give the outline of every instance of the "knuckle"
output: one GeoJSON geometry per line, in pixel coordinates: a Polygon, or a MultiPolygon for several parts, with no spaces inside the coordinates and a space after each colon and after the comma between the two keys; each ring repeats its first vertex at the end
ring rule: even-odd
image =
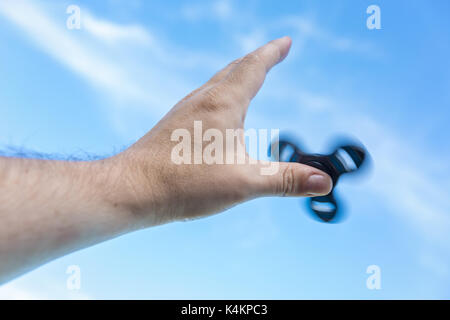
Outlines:
{"type": "Polygon", "coordinates": [[[283,169],[281,177],[282,177],[281,185],[281,189],[280,191],[283,197],[284,196],[291,194],[295,194],[298,188],[296,179],[295,178],[295,170],[293,166],[292,165],[288,165],[283,169]]]}
{"type": "Polygon", "coordinates": [[[203,93],[200,105],[202,109],[208,111],[212,111],[227,110],[236,106],[239,106],[246,102],[243,97],[241,91],[228,83],[223,83],[207,90],[203,93]]]}
{"type": "Polygon", "coordinates": [[[201,103],[200,104],[200,108],[207,111],[217,111],[223,109],[225,106],[226,102],[223,96],[223,95],[217,87],[212,87],[205,91],[202,95],[201,103]]]}
{"type": "Polygon", "coordinates": [[[267,70],[266,69],[266,65],[260,55],[256,53],[252,53],[244,57],[244,58],[242,71],[241,71],[240,75],[243,76],[243,74],[250,73],[252,74],[254,78],[258,79],[259,78],[264,78],[266,74],[267,70]]]}
{"type": "Polygon", "coordinates": [[[238,65],[240,64],[243,59],[244,58],[241,58],[237,59],[233,61],[231,63],[230,62],[228,66],[231,70],[232,69],[238,65]]]}
{"type": "Polygon", "coordinates": [[[249,54],[243,58],[243,63],[245,63],[247,65],[254,65],[259,66],[257,65],[262,65],[262,61],[259,55],[255,53],[251,53],[249,54]]]}

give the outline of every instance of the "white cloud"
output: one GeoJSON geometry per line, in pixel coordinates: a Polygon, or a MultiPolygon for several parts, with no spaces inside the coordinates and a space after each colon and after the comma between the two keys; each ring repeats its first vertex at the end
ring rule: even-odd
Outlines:
{"type": "Polygon", "coordinates": [[[432,166],[433,158],[424,157],[420,151],[408,141],[400,137],[392,130],[365,117],[351,118],[351,125],[358,134],[358,136],[366,142],[375,162],[374,167],[375,173],[371,185],[382,198],[388,201],[401,220],[415,228],[430,243],[450,249],[450,199],[442,187],[430,174],[427,167],[432,166]]]}
{"type": "Polygon", "coordinates": [[[187,5],[182,8],[182,16],[189,21],[198,21],[202,20],[209,19],[224,21],[229,19],[233,16],[234,12],[231,2],[227,0],[216,0],[218,1],[211,2],[207,4],[203,3],[196,3],[187,5]]]}
{"type": "Polygon", "coordinates": [[[195,88],[190,83],[190,79],[186,75],[189,69],[215,70],[226,63],[212,54],[196,53],[164,42],[145,28],[136,24],[124,25],[98,18],[82,7],[81,11],[82,23],[80,30],[68,30],[60,18],[52,16],[39,1],[16,0],[18,1],[0,1],[0,14],[23,31],[25,35],[31,39],[36,46],[85,80],[109,99],[109,105],[115,108],[109,112],[115,117],[118,111],[124,108],[135,108],[159,118],[181,98],[195,88]],[[178,58],[182,55],[183,59],[178,58]]]}
{"type": "Polygon", "coordinates": [[[359,53],[366,55],[364,56],[379,54],[379,51],[369,42],[361,40],[356,41],[350,38],[335,34],[321,27],[314,19],[304,16],[286,16],[276,22],[276,27],[284,27],[293,29],[295,32],[295,36],[299,42],[304,43],[308,41],[313,41],[330,48],[338,51],[359,53]]]}
{"type": "MultiPolygon", "coordinates": [[[[0,2],[0,13],[24,32],[40,48],[87,81],[110,99],[111,105],[120,108],[138,107],[159,117],[182,97],[194,88],[186,75],[186,71],[204,69],[212,73],[227,63],[226,59],[207,53],[191,52],[168,43],[157,37],[146,28],[136,24],[118,24],[95,16],[86,9],[81,7],[82,26],[81,30],[69,30],[56,18],[50,15],[34,1],[17,0],[0,2]],[[178,57],[183,54],[183,60],[178,57]]],[[[339,43],[338,47],[349,47],[350,41],[337,38],[331,35],[325,36],[311,20],[300,17],[287,17],[280,20],[281,24],[296,28],[305,36],[323,38],[326,43],[330,38],[339,43]]],[[[196,7],[195,5],[185,8],[188,12],[211,16],[222,19],[235,17],[233,8],[230,1],[217,1],[205,7],[196,7]]],[[[279,20],[275,23],[261,24],[260,28],[249,34],[237,36],[237,40],[243,52],[248,52],[265,42],[267,30],[280,24],[279,20]]],[[[322,108],[329,103],[303,93],[298,99],[310,101],[315,106],[322,108]]],[[[118,112],[113,110],[112,115],[118,112]]]]}
{"type": "MultiPolygon", "coordinates": [[[[353,39],[335,34],[323,28],[311,17],[300,15],[287,15],[274,20],[258,21],[252,25],[257,25],[257,28],[244,33],[240,30],[237,31],[236,42],[241,47],[242,51],[247,52],[254,49],[270,39],[266,35],[275,32],[290,35],[293,39],[294,45],[290,54],[291,58],[306,48],[309,43],[314,43],[332,50],[350,53],[360,54],[371,57],[373,56],[377,57],[381,54],[380,50],[367,41],[353,39]]],[[[236,19],[248,19],[246,14],[241,17],[236,17],[236,19]]]]}
{"type": "Polygon", "coordinates": [[[322,94],[318,94],[305,90],[298,90],[293,93],[295,98],[298,102],[298,104],[304,107],[314,111],[320,111],[329,110],[336,106],[334,100],[322,94]]]}
{"type": "MultiPolygon", "coordinates": [[[[441,257],[448,257],[444,260],[450,268],[450,258],[447,253],[450,248],[450,199],[444,185],[440,183],[430,173],[429,168],[434,166],[433,161],[449,161],[442,159],[437,159],[423,155],[419,146],[413,144],[390,128],[363,115],[348,116],[331,120],[350,128],[352,133],[364,142],[374,160],[374,173],[368,185],[391,210],[397,216],[399,221],[410,227],[418,236],[414,241],[441,251],[441,257]]],[[[441,177],[443,182],[450,178],[449,174],[443,173],[441,177]]]]}
{"type": "Polygon", "coordinates": [[[238,45],[241,49],[241,52],[244,54],[250,52],[254,50],[268,41],[265,31],[261,29],[258,29],[246,34],[240,34],[235,37],[238,45]]]}
{"type": "Polygon", "coordinates": [[[100,39],[108,42],[115,43],[122,41],[130,41],[145,45],[150,45],[154,40],[147,30],[138,25],[121,25],[95,17],[90,13],[83,9],[82,20],[83,29],[100,39]]]}
{"type": "Polygon", "coordinates": [[[60,62],[87,80],[93,85],[113,94],[140,100],[153,100],[139,84],[135,83],[129,75],[120,66],[101,54],[93,48],[83,44],[76,36],[75,31],[70,31],[59,25],[40,8],[29,1],[16,0],[18,1],[4,1],[0,2],[0,13],[9,20],[24,31],[36,45],[60,62]]]}
{"type": "Polygon", "coordinates": [[[212,6],[212,11],[219,19],[223,19],[224,20],[230,18],[233,12],[233,10],[230,1],[224,0],[221,0],[214,2],[212,6]]]}

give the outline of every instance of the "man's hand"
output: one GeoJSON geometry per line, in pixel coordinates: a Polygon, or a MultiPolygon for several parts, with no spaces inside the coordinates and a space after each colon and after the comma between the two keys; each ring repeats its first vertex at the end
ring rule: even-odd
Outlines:
{"type": "MultiPolygon", "coordinates": [[[[130,197],[132,207],[139,217],[143,217],[144,226],[197,217],[216,213],[243,201],[257,197],[270,195],[307,196],[326,194],[331,190],[331,181],[328,175],[315,168],[295,163],[279,163],[278,171],[272,175],[261,175],[261,169],[269,165],[265,162],[250,163],[249,156],[245,153],[245,164],[205,164],[176,164],[171,160],[172,151],[179,142],[171,139],[173,132],[178,129],[187,129],[194,138],[194,121],[201,122],[203,133],[212,128],[220,130],[225,138],[227,129],[243,129],[245,117],[251,100],[260,89],[269,70],[287,56],[291,43],[290,38],[285,37],[273,41],[245,56],[232,62],[203,85],[182,100],[147,134],[122,154],[118,155],[115,160],[127,167],[129,171],[124,175],[128,177],[127,190],[133,193],[130,197]]],[[[192,150],[203,150],[208,142],[195,142],[192,137],[192,150]]],[[[244,138],[241,130],[238,140],[243,144],[244,138]]],[[[226,143],[223,142],[224,155],[233,150],[226,150],[226,143]]]]}
{"type": "MultiPolygon", "coordinates": [[[[210,129],[217,129],[226,137],[226,129],[243,129],[246,113],[250,102],[262,85],[268,71],[287,56],[291,43],[290,38],[285,37],[270,42],[257,50],[231,63],[215,75],[205,84],[184,98],[148,133],[127,150],[109,159],[90,162],[71,162],[0,158],[0,282],[5,281],[45,262],[70,252],[136,229],[178,220],[183,220],[217,213],[239,203],[256,197],[273,195],[288,196],[313,196],[330,193],[332,185],[331,178],[318,169],[295,163],[280,163],[276,174],[268,175],[261,174],[261,168],[268,167],[267,163],[252,161],[245,153],[245,164],[174,163],[172,155],[174,148],[179,142],[172,139],[174,131],[184,129],[194,138],[194,122],[201,122],[203,133],[210,129]]],[[[192,139],[191,150],[203,150],[206,143],[192,139]]],[[[243,135],[239,134],[236,142],[244,143],[243,135]]],[[[232,151],[224,145],[224,155],[232,151]]]]}

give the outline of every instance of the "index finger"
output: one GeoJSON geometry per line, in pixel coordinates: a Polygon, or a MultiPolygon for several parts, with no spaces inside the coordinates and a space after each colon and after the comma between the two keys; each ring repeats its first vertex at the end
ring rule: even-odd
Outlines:
{"type": "Polygon", "coordinates": [[[269,42],[263,46],[250,53],[243,57],[239,63],[230,71],[223,81],[223,84],[233,90],[235,95],[249,101],[256,95],[263,83],[267,72],[275,65],[282,61],[287,56],[292,42],[290,38],[286,36],[269,42]]]}

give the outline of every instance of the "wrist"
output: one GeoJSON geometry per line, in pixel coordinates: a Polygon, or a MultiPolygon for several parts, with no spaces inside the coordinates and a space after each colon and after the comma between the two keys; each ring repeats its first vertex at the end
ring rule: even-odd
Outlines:
{"type": "Polygon", "coordinates": [[[141,161],[137,155],[127,151],[112,157],[101,161],[96,165],[102,167],[99,171],[107,175],[99,181],[105,180],[105,187],[104,198],[107,204],[112,208],[115,213],[119,215],[124,219],[124,223],[129,225],[133,229],[138,229],[164,223],[161,218],[161,211],[160,201],[157,201],[157,195],[162,193],[159,189],[156,177],[154,173],[157,169],[152,167],[151,161],[147,158],[141,161]]]}

